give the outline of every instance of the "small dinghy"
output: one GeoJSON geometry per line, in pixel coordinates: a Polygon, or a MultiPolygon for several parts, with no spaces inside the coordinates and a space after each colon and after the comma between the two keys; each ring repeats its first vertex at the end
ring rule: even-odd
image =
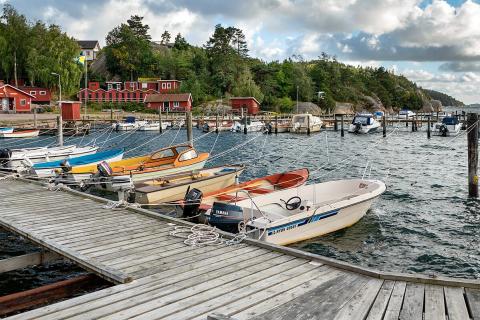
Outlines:
{"type": "Polygon", "coordinates": [[[355,116],[350,125],[348,131],[349,133],[364,134],[373,133],[377,131],[381,126],[380,122],[376,120],[372,113],[360,113],[355,116]]]}
{"type": "Polygon", "coordinates": [[[301,186],[278,191],[231,203],[215,202],[208,215],[209,224],[230,232],[246,231],[249,236],[253,238],[276,244],[284,245],[320,236],[351,226],[360,220],[370,208],[373,200],[382,194],[387,188],[382,181],[357,179],[353,180],[341,180],[301,186]]]}
{"type": "Polygon", "coordinates": [[[195,188],[204,193],[206,193],[225,188],[234,184],[239,175],[244,171],[244,166],[236,165],[238,166],[222,166],[205,169],[191,171],[172,175],[164,176],[160,178],[150,180],[140,181],[134,184],[135,190],[135,202],[142,204],[164,203],[183,199],[185,195],[191,188],[195,188]]]}
{"type": "Polygon", "coordinates": [[[199,153],[192,147],[188,145],[178,145],[160,149],[148,155],[144,156],[129,158],[118,161],[112,162],[110,164],[103,162],[97,165],[75,166],[69,171],[56,178],[57,182],[65,182],[70,184],[79,183],[86,180],[97,189],[114,192],[122,190],[128,190],[133,187],[133,183],[142,180],[153,179],[164,176],[191,170],[202,169],[209,156],[209,153],[199,153]]]}
{"type": "Polygon", "coordinates": [[[53,177],[61,170],[65,171],[69,171],[73,166],[88,165],[97,164],[104,161],[108,163],[121,160],[123,158],[124,150],[122,149],[114,149],[110,150],[104,151],[92,154],[76,157],[68,159],[52,161],[48,162],[42,162],[34,164],[30,172],[40,178],[53,177]]]}
{"type": "Polygon", "coordinates": [[[15,130],[14,129],[13,127],[0,127],[0,133],[11,133],[15,130]]]}
{"type": "Polygon", "coordinates": [[[136,130],[140,128],[142,126],[147,124],[147,121],[138,121],[135,117],[131,116],[127,116],[129,117],[125,117],[123,122],[120,122],[112,124],[112,128],[116,130],[117,131],[127,131],[136,130]]]}
{"type": "Polygon", "coordinates": [[[77,147],[74,145],[67,145],[69,146],[47,147],[16,149],[0,149],[0,166],[6,169],[19,171],[28,170],[36,163],[43,162],[47,162],[66,159],[67,158],[73,158],[96,153],[98,147],[91,146],[77,147]]]}
{"type": "Polygon", "coordinates": [[[461,129],[461,124],[456,116],[447,116],[443,118],[441,123],[435,123],[433,129],[433,135],[446,137],[449,136],[457,136],[461,129]]]}
{"type": "Polygon", "coordinates": [[[29,138],[36,137],[38,136],[40,131],[38,130],[14,130],[10,131],[0,131],[0,138],[29,138]]]}
{"type": "Polygon", "coordinates": [[[199,213],[205,213],[214,203],[219,201],[226,202],[234,202],[243,200],[249,197],[254,197],[270,193],[288,188],[293,188],[304,184],[308,178],[309,174],[308,169],[304,168],[287,172],[275,174],[258,178],[224,188],[221,188],[214,191],[203,194],[200,190],[192,189],[185,195],[185,199],[179,202],[179,207],[182,211],[181,214],[185,217],[193,216],[199,213]]]}
{"type": "Polygon", "coordinates": [[[246,122],[245,118],[240,121],[235,121],[232,126],[231,129],[232,132],[245,132],[245,125],[246,127],[247,132],[258,132],[266,130],[265,129],[265,125],[261,122],[256,120],[252,120],[249,118],[246,122]]]}

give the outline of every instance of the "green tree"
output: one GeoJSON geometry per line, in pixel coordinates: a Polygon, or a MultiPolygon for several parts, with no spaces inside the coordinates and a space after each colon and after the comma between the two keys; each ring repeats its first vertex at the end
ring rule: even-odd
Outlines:
{"type": "Polygon", "coordinates": [[[161,42],[159,43],[166,45],[168,45],[169,44],[171,39],[171,35],[170,35],[169,31],[165,30],[162,34],[161,37],[161,42]]]}
{"type": "Polygon", "coordinates": [[[235,83],[232,93],[235,96],[241,96],[254,97],[261,103],[262,103],[264,96],[260,89],[256,84],[249,69],[245,68],[240,74],[239,78],[235,83]]]}
{"type": "Polygon", "coordinates": [[[179,50],[186,50],[190,48],[190,46],[184,37],[179,33],[178,33],[175,38],[173,48],[179,50]]]}

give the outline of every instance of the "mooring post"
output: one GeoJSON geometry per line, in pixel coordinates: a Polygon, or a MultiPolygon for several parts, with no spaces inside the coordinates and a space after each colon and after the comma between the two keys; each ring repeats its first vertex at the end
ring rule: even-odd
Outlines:
{"type": "Polygon", "coordinates": [[[382,118],[383,132],[383,137],[386,137],[386,118],[385,113],[382,118]]]}
{"type": "Polygon", "coordinates": [[[341,117],[341,137],[344,137],[344,114],[342,114],[341,117]]]}
{"type": "Polygon", "coordinates": [[[247,113],[244,118],[244,124],[243,133],[246,134],[247,134],[248,130],[247,128],[248,120],[248,113],[247,113]]]}
{"type": "Polygon", "coordinates": [[[192,112],[190,111],[188,111],[186,115],[187,117],[187,139],[190,146],[193,146],[193,138],[192,121],[192,112]]]}
{"type": "Polygon", "coordinates": [[[471,197],[478,198],[479,194],[478,183],[478,147],[479,125],[479,118],[477,113],[469,113],[467,117],[467,127],[468,135],[467,133],[468,156],[468,173],[469,195],[471,197]]]}
{"type": "Polygon", "coordinates": [[[275,115],[275,124],[274,133],[277,134],[278,134],[278,115],[275,115]]]}
{"type": "Polygon", "coordinates": [[[427,118],[427,138],[430,139],[431,137],[431,118],[429,115],[427,118]]]}
{"type": "Polygon", "coordinates": [[[215,131],[218,135],[219,131],[219,116],[217,112],[216,117],[216,127],[215,131]]]}
{"type": "Polygon", "coordinates": [[[162,125],[162,116],[161,107],[160,105],[158,110],[159,114],[159,133],[161,134],[163,132],[162,125]]]}
{"type": "Polygon", "coordinates": [[[307,135],[310,135],[310,118],[308,114],[307,117],[307,129],[306,131],[307,135]]]}
{"type": "Polygon", "coordinates": [[[63,146],[63,125],[62,116],[60,115],[58,116],[57,117],[57,138],[58,144],[59,146],[63,146]]]}
{"type": "Polygon", "coordinates": [[[338,131],[337,117],[335,113],[333,116],[334,116],[334,131],[338,131]]]}
{"type": "Polygon", "coordinates": [[[33,109],[34,126],[35,129],[37,129],[37,110],[36,105],[33,109]]]}

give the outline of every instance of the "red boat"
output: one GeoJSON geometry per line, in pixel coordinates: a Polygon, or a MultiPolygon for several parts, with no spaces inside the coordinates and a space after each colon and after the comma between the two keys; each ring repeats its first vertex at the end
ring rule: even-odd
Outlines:
{"type": "Polygon", "coordinates": [[[275,174],[250,180],[242,183],[233,185],[216,191],[200,195],[201,199],[200,201],[197,195],[189,194],[196,191],[192,189],[187,196],[188,199],[181,201],[180,207],[189,202],[201,201],[200,206],[193,205],[199,211],[205,211],[211,208],[212,204],[215,202],[234,202],[246,199],[248,196],[253,197],[273,192],[279,190],[297,187],[304,184],[309,177],[309,173],[308,169],[304,168],[287,172],[275,174]]]}
{"type": "Polygon", "coordinates": [[[37,137],[39,134],[39,130],[19,130],[21,131],[14,130],[14,131],[10,133],[6,132],[0,132],[0,138],[24,138],[37,137]]]}

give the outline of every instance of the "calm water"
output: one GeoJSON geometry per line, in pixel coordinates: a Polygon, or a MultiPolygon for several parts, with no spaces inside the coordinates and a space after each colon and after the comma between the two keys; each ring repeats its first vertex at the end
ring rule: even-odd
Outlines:
{"type": "MultiPolygon", "coordinates": [[[[379,134],[357,136],[346,133],[344,138],[340,138],[340,132],[329,131],[309,136],[287,134],[267,135],[252,133],[247,135],[222,132],[218,136],[213,133],[206,135],[194,128],[195,146],[201,151],[212,152],[211,160],[206,166],[244,162],[249,166],[242,176],[243,180],[300,167],[308,167],[311,172],[310,182],[315,182],[362,177],[363,173],[372,178],[384,180],[388,189],[361,221],[348,229],[323,237],[296,244],[297,248],[361,265],[387,271],[432,273],[458,277],[480,278],[479,228],[480,220],[480,201],[468,199],[467,190],[466,132],[455,138],[432,137],[429,141],[425,132],[412,133],[402,125],[397,128],[389,127],[389,137],[384,138],[379,134]]],[[[97,138],[97,144],[102,145],[107,136],[110,140],[105,143],[104,147],[123,145],[129,150],[146,143],[125,155],[130,156],[146,153],[173,143],[183,142],[186,138],[186,131],[172,129],[160,136],[155,133],[118,133],[106,134],[96,133],[84,138],[82,144],[97,138]]],[[[52,143],[54,138],[40,137],[29,141],[30,146],[52,143]]],[[[1,141],[0,147],[19,144],[13,141],[1,141]]],[[[73,138],[65,142],[78,143],[82,138],[73,138]]]]}

